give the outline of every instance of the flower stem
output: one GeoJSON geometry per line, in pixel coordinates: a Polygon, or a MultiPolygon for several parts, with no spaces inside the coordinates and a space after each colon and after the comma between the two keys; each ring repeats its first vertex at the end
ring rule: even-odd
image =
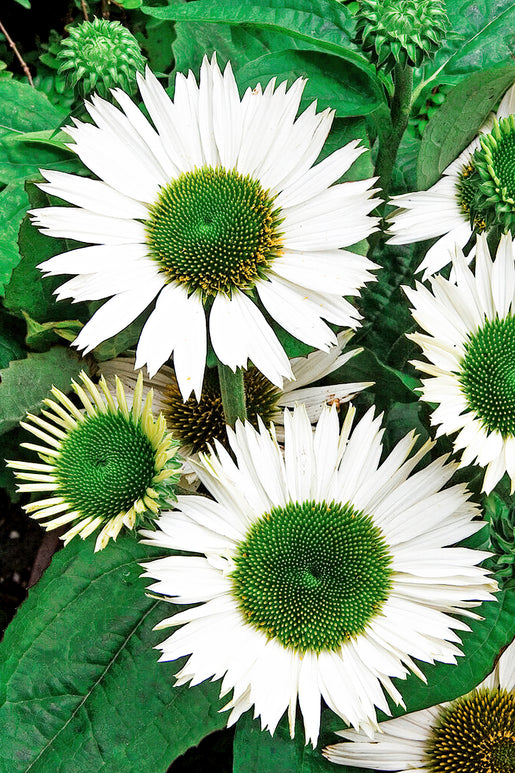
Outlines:
{"type": "Polygon", "coordinates": [[[217,365],[224,413],[227,424],[233,427],[237,419],[241,419],[243,422],[247,418],[244,383],[244,370],[238,367],[234,373],[231,368],[218,361],[217,365]]]}
{"type": "Polygon", "coordinates": [[[387,199],[394,165],[400,143],[407,126],[410,112],[413,86],[413,68],[409,66],[402,66],[397,64],[393,70],[394,87],[395,87],[391,105],[391,123],[384,125],[378,124],[379,138],[379,146],[375,172],[379,177],[379,183],[383,192],[383,199],[387,199]]]}

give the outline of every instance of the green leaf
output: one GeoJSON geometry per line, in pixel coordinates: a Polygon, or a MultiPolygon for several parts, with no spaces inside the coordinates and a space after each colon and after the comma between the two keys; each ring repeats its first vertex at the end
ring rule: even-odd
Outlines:
{"type": "MultiPolygon", "coordinates": [[[[412,673],[405,681],[395,680],[397,686],[404,698],[407,712],[416,711],[460,696],[470,691],[487,676],[492,669],[496,658],[502,649],[515,638],[515,593],[506,591],[496,595],[497,602],[485,602],[473,611],[483,616],[482,620],[465,620],[471,629],[470,632],[459,633],[463,643],[460,647],[464,656],[459,658],[457,665],[439,663],[432,666],[418,663],[427,678],[427,685],[412,673]]],[[[394,717],[404,713],[401,707],[396,707],[393,711],[394,717]]]]}
{"type": "Polygon", "coordinates": [[[155,646],[168,635],[151,629],[175,610],[169,604],[147,597],[138,562],[157,556],[157,551],[139,544],[132,536],[123,534],[103,551],[93,555],[93,541],[76,539],[57,555],[14,619],[0,648],[0,724],[3,730],[0,745],[0,769],[14,773],[48,773],[52,771],[138,773],[164,772],[172,761],[209,733],[225,725],[228,715],[219,712],[218,685],[207,682],[193,688],[172,686],[180,663],[159,663],[155,646]]]}
{"type": "Polygon", "coordinates": [[[442,106],[438,109],[429,122],[422,137],[417,170],[417,187],[421,190],[426,189],[436,182],[442,172],[474,138],[490,112],[515,79],[515,63],[471,74],[450,92],[442,106]]]}
{"type": "Polygon", "coordinates": [[[238,85],[242,88],[255,86],[258,82],[265,83],[276,75],[278,82],[287,80],[290,85],[297,77],[303,77],[308,79],[302,98],[310,103],[318,98],[318,109],[332,108],[336,111],[336,115],[342,117],[366,115],[376,109],[382,100],[382,90],[376,77],[374,68],[366,69],[340,57],[313,51],[282,51],[262,56],[244,66],[238,73],[238,85]]]}
{"type": "Polygon", "coordinates": [[[248,711],[237,723],[233,749],[234,760],[233,767],[233,773],[280,773],[331,773],[335,773],[335,766],[330,763],[322,757],[320,749],[314,750],[310,745],[306,746],[301,721],[296,722],[295,735],[294,739],[290,739],[288,723],[283,717],[276,730],[273,737],[267,732],[261,732],[259,722],[253,719],[248,711]]]}
{"type": "Polygon", "coordinates": [[[21,134],[15,134],[7,141],[12,145],[19,143],[32,143],[36,145],[45,145],[71,154],[73,152],[68,146],[71,141],[70,136],[64,132],[52,129],[41,131],[29,132],[21,134]]]}
{"type": "Polygon", "coordinates": [[[512,31],[515,26],[515,5],[512,0],[475,0],[474,4],[467,0],[447,0],[447,11],[452,32],[445,46],[438,52],[432,65],[435,69],[444,65],[443,75],[456,80],[470,72],[488,68],[512,60],[515,53],[515,45],[512,31]]]}
{"type": "Polygon", "coordinates": [[[176,39],[172,46],[175,60],[175,72],[186,72],[190,69],[197,73],[204,54],[210,57],[215,51],[218,62],[222,69],[229,60],[235,73],[248,62],[275,51],[283,51],[286,47],[293,49],[300,47],[307,49],[311,45],[306,41],[301,41],[280,32],[243,25],[237,26],[222,24],[181,21],[175,23],[176,39]]]}
{"type": "MultiPolygon", "coordinates": [[[[65,282],[66,277],[44,277],[37,265],[46,259],[81,245],[70,240],[59,239],[42,234],[31,222],[28,215],[23,221],[20,229],[18,243],[22,258],[13,271],[10,282],[5,291],[5,307],[21,316],[24,312],[40,323],[59,320],[79,319],[85,322],[89,317],[86,304],[63,301],[56,303],[53,293],[55,289],[65,282]]],[[[51,202],[48,196],[32,184],[28,184],[27,189],[31,205],[35,207],[48,206],[51,202]]]]}
{"type": "Polygon", "coordinates": [[[288,36],[295,37],[316,46],[318,50],[336,54],[354,62],[358,66],[369,69],[370,65],[363,55],[357,52],[351,42],[353,24],[351,15],[346,8],[334,0],[296,0],[294,7],[287,7],[285,0],[269,0],[236,2],[231,0],[222,4],[197,0],[197,2],[164,7],[155,7],[143,6],[141,10],[157,18],[175,21],[191,21],[223,23],[233,25],[249,25],[282,33],[288,36]]]}
{"type": "Polygon", "coordinates": [[[26,213],[29,202],[23,184],[15,183],[6,186],[0,193],[0,295],[4,295],[6,285],[9,281],[12,271],[20,259],[17,240],[19,227],[26,213]]]}
{"type": "Polygon", "coordinates": [[[0,308],[0,368],[6,368],[11,360],[22,359],[26,353],[23,344],[23,323],[0,308]]]}
{"type": "Polygon", "coordinates": [[[39,351],[47,349],[61,339],[71,342],[74,341],[84,324],[78,320],[49,321],[42,324],[32,319],[25,311],[24,313],[27,326],[26,344],[32,349],[39,351]]]}
{"type": "Polygon", "coordinates": [[[80,164],[75,157],[71,158],[68,149],[65,153],[59,149],[29,142],[21,144],[16,140],[24,133],[57,130],[67,114],[53,106],[45,95],[28,85],[16,80],[1,79],[0,84],[0,182],[12,183],[34,176],[39,176],[38,170],[40,167],[64,170],[76,169],[80,164]]]}
{"type": "Polygon", "coordinates": [[[54,385],[65,392],[69,391],[71,379],[76,377],[84,366],[75,353],[64,347],[54,347],[47,352],[35,354],[29,353],[26,359],[12,361],[8,368],[0,370],[0,433],[6,432],[16,426],[25,416],[27,412],[37,413],[41,406],[41,401],[49,395],[50,389],[54,385]]]}
{"type": "Polygon", "coordinates": [[[124,8],[128,10],[136,9],[141,7],[143,2],[143,0],[119,0],[120,5],[124,8]]]}
{"type": "Polygon", "coordinates": [[[30,0],[15,0],[16,2],[26,9],[30,9],[31,8],[31,4],[30,0]]]}

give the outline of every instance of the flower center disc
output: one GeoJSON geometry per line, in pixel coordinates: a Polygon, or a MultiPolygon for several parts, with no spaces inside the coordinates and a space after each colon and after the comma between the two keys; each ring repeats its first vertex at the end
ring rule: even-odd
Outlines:
{"type": "MultiPolygon", "coordinates": [[[[185,403],[176,381],[172,382],[165,387],[165,404],[163,410],[168,426],[174,437],[180,441],[182,445],[192,445],[192,453],[208,451],[207,445],[217,439],[223,446],[228,447],[225,419],[219,382],[216,370],[210,369],[205,374],[200,402],[192,395],[185,403]]],[[[244,380],[247,420],[256,428],[258,427],[257,416],[259,415],[266,425],[272,420],[280,391],[253,366],[244,372],[244,380]]]]}
{"type": "Polygon", "coordinates": [[[515,127],[512,115],[510,118],[501,119],[499,123],[499,131],[486,136],[484,141],[488,148],[487,152],[492,177],[499,189],[499,193],[505,201],[513,205],[515,201],[515,127]]]}
{"type": "Polygon", "coordinates": [[[140,424],[118,412],[88,417],[66,436],[62,443],[61,453],[56,462],[56,476],[59,483],[60,493],[72,507],[85,516],[113,517],[131,508],[135,501],[144,496],[153,479],[155,468],[154,460],[155,454],[151,443],[140,424]]]}
{"type": "Polygon", "coordinates": [[[427,749],[428,769],[434,773],[513,773],[515,769],[515,697],[504,690],[492,689],[483,689],[455,701],[443,712],[438,724],[433,730],[427,749]]]}
{"type": "Polygon", "coordinates": [[[515,318],[511,315],[503,319],[496,319],[486,322],[470,339],[467,344],[459,378],[470,409],[474,412],[488,430],[500,432],[504,437],[515,434],[515,318]]]}
{"type": "Polygon", "coordinates": [[[317,502],[287,503],[262,515],[250,528],[246,538],[239,546],[235,559],[236,568],[231,575],[234,595],[247,622],[268,636],[300,652],[338,649],[344,641],[363,632],[367,624],[387,599],[391,584],[391,557],[381,533],[367,514],[356,511],[349,504],[317,502]]]}
{"type": "Polygon", "coordinates": [[[185,284],[189,292],[199,290],[206,296],[231,292],[234,288],[247,289],[253,285],[280,252],[282,241],[278,229],[280,223],[279,210],[274,207],[274,198],[262,188],[259,182],[232,170],[228,171],[222,167],[205,167],[182,174],[160,190],[158,200],[150,209],[150,216],[145,225],[150,251],[170,280],[185,284]]]}

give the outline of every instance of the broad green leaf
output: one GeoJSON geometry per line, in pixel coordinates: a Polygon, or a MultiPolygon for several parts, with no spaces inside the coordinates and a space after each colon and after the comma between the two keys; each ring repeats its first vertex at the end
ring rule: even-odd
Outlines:
{"type": "MultiPolygon", "coordinates": [[[[27,216],[23,221],[20,229],[18,243],[22,258],[12,273],[11,279],[5,291],[5,307],[21,316],[24,312],[40,323],[59,320],[79,319],[84,322],[89,318],[86,305],[82,303],[73,304],[70,300],[57,302],[53,296],[54,290],[66,281],[66,276],[44,277],[37,265],[46,259],[81,245],[70,240],[53,238],[39,232],[27,216]]],[[[47,206],[51,203],[49,197],[34,185],[28,185],[27,190],[29,194],[30,204],[34,207],[47,206]]]]}
{"type": "Polygon", "coordinates": [[[439,67],[445,62],[443,74],[447,77],[461,77],[472,71],[489,68],[497,64],[510,62],[515,54],[515,44],[512,31],[515,26],[515,3],[511,0],[476,0],[473,4],[466,0],[447,0],[447,10],[450,21],[450,44],[438,53],[433,66],[439,67]]]}
{"type": "Polygon", "coordinates": [[[169,604],[147,597],[138,562],[159,556],[155,550],[139,544],[132,535],[122,535],[102,552],[93,555],[94,537],[83,542],[78,538],[54,557],[51,565],[24,603],[7,632],[0,649],[0,727],[0,769],[10,773],[100,773],[151,773],[164,772],[172,761],[207,734],[225,725],[228,715],[218,712],[222,704],[218,699],[219,685],[207,682],[193,688],[173,686],[180,663],[158,663],[159,653],[153,648],[171,632],[153,632],[152,627],[175,611],[169,604]]]}
{"type": "Polygon", "coordinates": [[[375,110],[382,100],[382,91],[373,68],[366,70],[338,56],[311,51],[290,50],[265,55],[249,63],[238,72],[238,83],[241,88],[254,87],[258,82],[266,83],[276,75],[278,83],[286,80],[291,84],[298,77],[308,78],[302,99],[311,102],[318,99],[318,109],[333,108],[337,116],[344,117],[365,115],[375,110]]]}
{"type": "Polygon", "coordinates": [[[426,189],[436,182],[442,172],[474,138],[490,112],[515,79],[515,64],[509,64],[504,66],[474,73],[465,79],[450,92],[442,106],[438,109],[429,122],[423,134],[417,166],[417,187],[422,190],[426,189]]]}
{"type": "Polygon", "coordinates": [[[31,4],[30,0],[15,0],[17,3],[26,9],[30,9],[31,8],[31,4]]]}
{"type": "Polygon", "coordinates": [[[20,259],[17,240],[19,227],[26,213],[29,203],[23,184],[15,183],[6,186],[0,193],[0,295],[4,295],[5,286],[9,281],[12,271],[20,259]]]}
{"type": "Polygon", "coordinates": [[[320,747],[314,750],[311,745],[305,745],[302,723],[297,720],[294,739],[290,738],[288,724],[284,717],[280,722],[272,738],[267,731],[261,732],[259,721],[253,719],[251,713],[247,712],[237,723],[233,749],[234,758],[233,773],[282,773],[334,773],[336,767],[322,757],[320,747]]]}
{"type": "Polygon", "coordinates": [[[197,74],[204,54],[210,57],[216,52],[218,64],[223,68],[229,60],[233,70],[236,74],[245,64],[274,51],[281,51],[286,48],[295,49],[301,47],[305,49],[311,47],[309,43],[270,29],[261,29],[254,26],[233,26],[225,24],[180,21],[175,23],[176,39],[173,44],[173,52],[175,60],[175,71],[184,73],[191,69],[197,74]]]}
{"type": "Polygon", "coordinates": [[[345,7],[333,0],[270,0],[235,2],[235,0],[218,4],[204,0],[197,0],[197,2],[164,7],[153,7],[143,6],[141,10],[152,16],[173,21],[190,21],[224,23],[231,25],[249,25],[282,33],[288,36],[297,38],[316,46],[318,50],[339,55],[368,70],[370,66],[364,56],[357,52],[351,42],[352,32],[352,17],[345,7]]]}
{"type": "Polygon", "coordinates": [[[50,389],[54,385],[65,392],[69,391],[71,379],[77,376],[84,365],[75,353],[64,347],[55,347],[46,352],[33,354],[29,353],[26,359],[12,361],[7,368],[0,370],[0,433],[6,432],[16,426],[25,416],[27,412],[37,413],[41,407],[41,401],[49,395],[50,389]]]}
{"type": "Polygon", "coordinates": [[[129,10],[140,8],[143,2],[143,0],[119,0],[121,6],[126,9],[129,10]]]}
{"type": "Polygon", "coordinates": [[[68,149],[64,153],[61,149],[28,142],[22,144],[13,140],[28,132],[37,132],[58,129],[67,114],[53,106],[45,95],[28,85],[16,80],[1,79],[0,84],[0,182],[11,183],[38,175],[38,167],[66,170],[76,168],[78,163],[75,157],[71,158],[68,149]]]}

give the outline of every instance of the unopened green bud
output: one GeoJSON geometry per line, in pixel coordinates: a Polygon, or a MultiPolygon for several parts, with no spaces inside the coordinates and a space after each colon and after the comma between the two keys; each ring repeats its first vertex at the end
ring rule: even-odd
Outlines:
{"type": "Polygon", "coordinates": [[[60,64],[59,73],[65,73],[71,86],[77,89],[81,95],[85,96],[94,91],[105,97],[109,95],[109,89],[117,87],[128,93],[134,92],[136,87],[136,73],[144,70],[145,60],[141,53],[140,46],[132,34],[119,22],[96,18],[92,22],[86,21],[75,27],[69,28],[69,37],[62,41],[62,47],[57,57],[60,64]]]}
{"type": "Polygon", "coordinates": [[[449,23],[442,0],[361,0],[356,16],[356,32],[355,41],[364,51],[368,52],[376,65],[389,72],[396,64],[418,67],[426,60],[433,56],[441,44],[449,23]]]}

